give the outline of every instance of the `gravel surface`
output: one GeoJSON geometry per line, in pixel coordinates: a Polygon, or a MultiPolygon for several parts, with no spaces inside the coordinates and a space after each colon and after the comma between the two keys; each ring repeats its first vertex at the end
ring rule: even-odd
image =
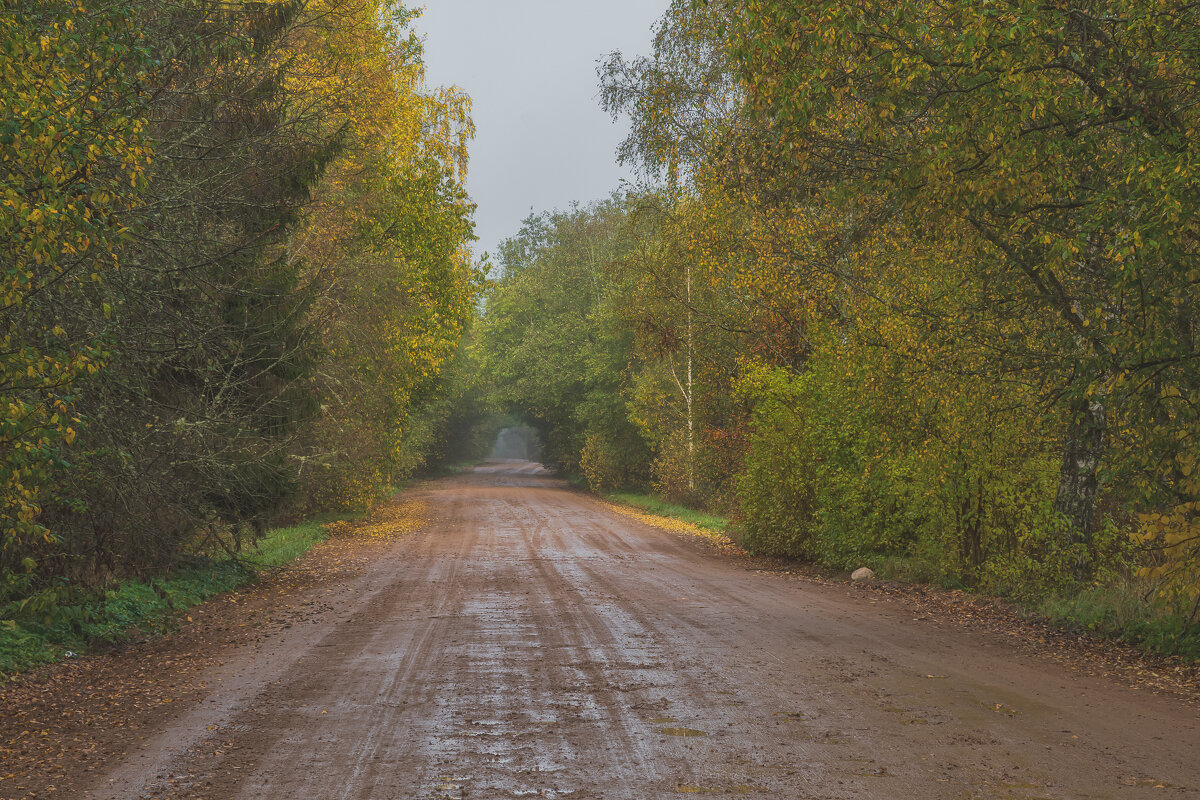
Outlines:
{"type": "Polygon", "coordinates": [[[191,612],[195,619],[175,635],[50,669],[0,695],[0,796],[114,798],[589,798],[640,800],[700,793],[788,798],[1148,798],[1200,796],[1200,716],[1189,699],[1189,679],[1139,682],[1137,664],[1088,657],[1088,647],[1022,626],[1008,610],[975,598],[884,585],[852,585],[771,569],[674,530],[662,530],[569,489],[529,462],[489,462],[468,473],[416,486],[369,524],[341,531],[292,569],[191,612]]]}

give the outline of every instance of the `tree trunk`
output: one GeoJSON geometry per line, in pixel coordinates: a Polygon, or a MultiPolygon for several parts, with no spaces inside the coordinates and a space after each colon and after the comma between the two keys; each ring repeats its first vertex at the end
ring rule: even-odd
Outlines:
{"type": "Polygon", "coordinates": [[[1098,470],[1104,453],[1107,423],[1105,405],[1096,399],[1084,399],[1073,406],[1074,413],[1068,431],[1060,474],[1060,480],[1054,510],[1068,522],[1069,543],[1080,546],[1074,567],[1075,577],[1080,580],[1089,579],[1092,568],[1089,551],[1094,530],[1095,503],[1099,489],[1098,470]]]}
{"type": "Polygon", "coordinates": [[[692,286],[691,263],[689,259],[686,269],[686,290],[688,307],[687,312],[687,381],[686,404],[688,440],[688,463],[687,468],[689,493],[695,493],[695,431],[693,407],[694,377],[694,326],[692,304],[692,286]]]}

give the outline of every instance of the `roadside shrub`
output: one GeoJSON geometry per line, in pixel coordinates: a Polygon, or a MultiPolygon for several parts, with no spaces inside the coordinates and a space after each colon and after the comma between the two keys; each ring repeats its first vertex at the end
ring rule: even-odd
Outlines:
{"type": "Polygon", "coordinates": [[[697,504],[695,484],[695,466],[690,464],[686,431],[678,431],[665,438],[659,447],[655,458],[650,467],[652,488],[657,495],[673,503],[688,505],[697,504]]]}
{"type": "Polygon", "coordinates": [[[796,409],[803,406],[800,381],[776,372],[759,371],[748,375],[739,390],[743,392],[753,392],[763,399],[755,413],[756,430],[752,435],[737,489],[741,516],[742,543],[750,552],[798,557],[817,557],[818,514],[815,461],[806,430],[801,426],[796,409]]]}
{"type": "Polygon", "coordinates": [[[1194,658],[1200,657],[1200,628],[1190,617],[1192,609],[1190,604],[1161,596],[1155,581],[1135,576],[1114,576],[1103,583],[1066,595],[1054,595],[1041,601],[1037,609],[1058,625],[1070,629],[1086,630],[1119,638],[1159,653],[1194,658]]]}
{"type": "MultiPolygon", "coordinates": [[[[1071,560],[1054,532],[1050,510],[1057,475],[1054,460],[1027,444],[1016,421],[993,410],[1003,396],[962,380],[953,389],[904,381],[902,365],[813,358],[802,375],[765,367],[749,367],[737,387],[738,396],[754,403],[753,430],[738,485],[745,545],[760,552],[812,559],[844,570],[866,565],[876,568],[899,561],[921,565],[920,573],[959,585],[976,586],[1004,594],[1032,594],[1039,588],[1060,586],[1071,560]]],[[[1108,539],[1098,535],[1094,547],[1104,548],[1108,539]]]]}
{"type": "Polygon", "coordinates": [[[645,479],[645,468],[644,453],[641,449],[634,451],[624,442],[607,437],[600,433],[589,433],[580,456],[580,466],[591,489],[597,492],[606,492],[621,488],[635,487],[643,484],[645,479]]]}

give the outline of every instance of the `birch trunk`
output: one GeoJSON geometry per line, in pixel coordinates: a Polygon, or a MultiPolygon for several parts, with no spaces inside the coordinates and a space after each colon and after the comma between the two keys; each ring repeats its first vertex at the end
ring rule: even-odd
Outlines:
{"type": "Polygon", "coordinates": [[[687,381],[686,404],[688,440],[688,492],[695,493],[695,472],[694,468],[695,452],[695,442],[693,404],[694,375],[693,358],[694,334],[694,324],[692,306],[692,285],[691,264],[689,260],[686,269],[686,288],[688,308],[687,313],[687,381]]]}

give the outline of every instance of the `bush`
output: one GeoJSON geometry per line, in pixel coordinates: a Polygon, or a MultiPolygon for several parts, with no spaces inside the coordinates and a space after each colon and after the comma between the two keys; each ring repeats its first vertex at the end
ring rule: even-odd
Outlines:
{"type": "Polygon", "coordinates": [[[1052,459],[1025,444],[1018,421],[992,413],[982,386],[959,390],[956,404],[935,393],[916,392],[885,364],[864,365],[852,361],[814,358],[801,376],[769,368],[750,368],[738,385],[738,395],[755,403],[754,427],[738,487],[745,546],[759,552],[812,559],[836,568],[879,567],[897,560],[921,564],[920,573],[946,581],[1011,594],[1036,593],[1042,587],[1061,585],[1069,558],[1055,535],[1050,509],[1057,470],[1052,459]]]}
{"type": "Polygon", "coordinates": [[[678,431],[666,437],[660,445],[651,467],[651,486],[656,494],[676,504],[696,504],[698,500],[695,485],[695,466],[690,463],[687,435],[686,431],[678,431]]]}
{"type": "Polygon", "coordinates": [[[819,557],[816,463],[807,439],[790,409],[783,402],[771,401],[759,410],[758,429],[752,437],[743,472],[738,482],[743,546],[753,553],[799,557],[819,557]]]}
{"type": "Polygon", "coordinates": [[[645,449],[631,447],[625,442],[608,437],[600,433],[590,433],[587,437],[580,456],[580,464],[591,490],[601,493],[621,488],[637,487],[643,485],[645,480],[645,449]]]}

